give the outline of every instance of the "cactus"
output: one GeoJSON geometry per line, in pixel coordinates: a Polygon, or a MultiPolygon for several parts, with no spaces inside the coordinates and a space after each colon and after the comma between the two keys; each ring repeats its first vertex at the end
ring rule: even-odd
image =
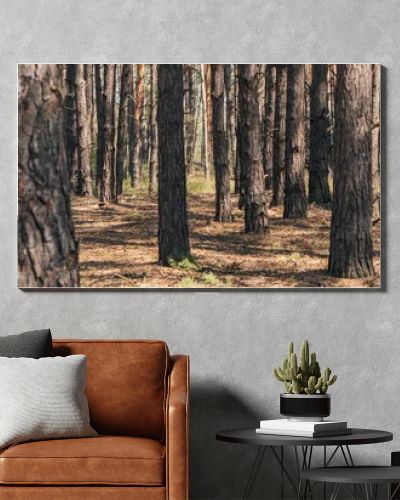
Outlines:
{"type": "Polygon", "coordinates": [[[277,380],[284,383],[286,392],[290,394],[315,394],[318,392],[321,394],[326,394],[328,390],[329,386],[333,385],[337,379],[336,375],[331,376],[331,369],[325,368],[322,374],[315,352],[309,353],[309,344],[307,340],[303,340],[300,351],[300,363],[298,364],[297,356],[294,352],[294,343],[290,342],[288,348],[288,356],[283,359],[281,367],[275,368],[273,372],[277,380]]]}

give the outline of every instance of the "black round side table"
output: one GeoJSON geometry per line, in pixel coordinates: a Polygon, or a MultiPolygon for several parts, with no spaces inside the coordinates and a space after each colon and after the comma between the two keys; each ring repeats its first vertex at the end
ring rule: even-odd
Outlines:
{"type": "MultiPolygon", "coordinates": [[[[243,500],[249,499],[261,464],[266,451],[270,451],[279,464],[281,471],[281,498],[284,499],[284,483],[285,477],[298,495],[301,491],[300,473],[311,468],[314,447],[323,447],[323,466],[328,468],[335,456],[341,455],[344,459],[346,466],[351,467],[355,466],[349,446],[368,444],[373,444],[387,442],[393,440],[393,434],[387,431],[366,429],[353,429],[352,434],[314,438],[277,435],[257,434],[254,428],[223,430],[216,434],[216,439],[225,442],[254,445],[258,447],[256,457],[251,470],[243,496],[243,500]],[[298,473],[293,476],[285,465],[284,448],[293,449],[295,456],[298,473]],[[328,456],[328,447],[335,447],[328,456]]],[[[309,483],[306,479],[304,494],[307,498],[310,488],[309,483]]],[[[324,485],[324,500],[326,497],[326,489],[324,485]]]]}
{"type": "Polygon", "coordinates": [[[400,486],[400,466],[365,466],[361,467],[338,467],[318,468],[306,470],[301,473],[301,481],[305,480],[311,483],[309,497],[314,486],[317,482],[334,483],[334,488],[329,500],[335,500],[342,486],[346,488],[353,499],[355,494],[350,490],[349,485],[355,485],[360,488],[365,487],[365,496],[367,500],[374,500],[377,498],[378,486],[382,484],[387,485],[387,499],[390,500],[395,496],[400,486]],[[391,488],[392,484],[396,485],[392,492],[391,488]]]}

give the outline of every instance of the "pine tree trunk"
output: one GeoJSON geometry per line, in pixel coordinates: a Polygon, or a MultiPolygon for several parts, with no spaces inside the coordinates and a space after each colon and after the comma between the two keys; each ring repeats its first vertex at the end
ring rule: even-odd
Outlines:
{"type": "Polygon", "coordinates": [[[140,135],[141,115],[143,107],[144,95],[144,64],[137,64],[137,76],[135,88],[134,109],[134,145],[132,149],[132,170],[131,185],[135,188],[139,187],[141,175],[140,154],[140,135]]]}
{"type": "Polygon", "coordinates": [[[276,70],[276,87],[275,110],[274,142],[273,149],[273,161],[272,184],[272,193],[271,206],[278,206],[282,204],[283,200],[283,173],[285,169],[286,141],[286,116],[287,94],[287,65],[277,65],[276,70]]]}
{"type": "Polygon", "coordinates": [[[79,166],[78,170],[79,178],[76,183],[77,187],[76,194],[86,196],[93,196],[93,182],[88,143],[88,134],[87,119],[88,115],[87,111],[86,84],[84,77],[84,69],[82,64],[76,64],[76,107],[77,115],[76,119],[77,125],[78,149],[78,158],[79,166]]]}
{"type": "Polygon", "coordinates": [[[373,193],[373,220],[376,221],[380,219],[380,194],[381,190],[380,181],[380,119],[381,85],[381,66],[378,64],[373,64],[373,95],[372,99],[373,113],[372,138],[372,171],[373,193]]]}
{"type": "Polygon", "coordinates": [[[238,137],[238,153],[240,158],[241,180],[242,203],[245,213],[245,233],[264,233],[268,225],[268,216],[267,211],[263,168],[260,150],[260,131],[257,68],[256,64],[240,64],[239,69],[239,125],[240,133],[238,137]]]}
{"type": "Polygon", "coordinates": [[[215,220],[221,222],[232,222],[231,208],[230,185],[230,178],[227,157],[227,145],[225,125],[224,100],[224,66],[221,64],[211,64],[212,74],[212,93],[213,141],[213,145],[215,176],[215,184],[216,188],[215,193],[215,220]]]}
{"type": "Polygon", "coordinates": [[[84,64],[84,76],[86,84],[86,90],[87,112],[87,125],[88,135],[89,155],[91,155],[93,145],[95,140],[93,130],[93,116],[94,112],[93,105],[93,64],[84,64]]]}
{"type": "Polygon", "coordinates": [[[66,146],[66,157],[69,174],[73,190],[76,191],[75,182],[77,178],[78,162],[77,137],[76,124],[76,98],[75,91],[76,69],[75,64],[68,64],[66,68],[66,85],[65,108],[64,116],[65,122],[66,146]]]}
{"type": "Polygon", "coordinates": [[[149,176],[149,192],[152,193],[156,190],[156,175],[158,164],[157,134],[157,95],[156,97],[157,89],[157,65],[152,63],[151,68],[151,105],[150,128],[150,153],[149,176]]]}
{"type": "Polygon", "coordinates": [[[131,184],[133,184],[134,164],[134,154],[136,139],[136,132],[134,114],[134,67],[131,63],[129,66],[129,71],[127,76],[128,82],[127,84],[129,89],[128,102],[128,114],[127,118],[128,136],[128,154],[129,158],[128,165],[128,173],[131,184]]]}
{"type": "Polygon", "coordinates": [[[129,64],[123,64],[121,71],[121,86],[119,106],[117,139],[116,158],[116,184],[117,202],[121,198],[123,189],[124,167],[124,162],[126,154],[127,126],[127,113],[129,89],[129,64]]]}
{"type": "Polygon", "coordinates": [[[105,120],[104,109],[104,100],[102,74],[102,65],[96,63],[95,68],[96,100],[97,122],[98,131],[97,136],[96,172],[96,179],[97,193],[100,206],[104,204],[104,154],[105,150],[104,125],[105,120]]]}
{"type": "Polygon", "coordinates": [[[180,261],[190,256],[189,237],[186,202],[186,179],[184,149],[183,83],[183,66],[178,64],[160,64],[158,70],[158,109],[157,113],[158,129],[159,159],[159,260],[162,265],[169,265],[171,260],[180,261]]]}
{"type": "MultiPolygon", "coordinates": [[[[233,70],[234,68],[234,80],[235,102],[235,116],[236,148],[236,156],[234,174],[234,190],[235,194],[240,194],[240,181],[241,183],[240,174],[240,160],[238,151],[239,147],[238,145],[240,136],[239,123],[239,65],[235,64],[233,70]]],[[[239,201],[239,207],[240,205],[240,199],[239,201]]]]}
{"type": "Polygon", "coordinates": [[[310,163],[309,186],[309,203],[326,204],[331,203],[331,198],[328,181],[329,171],[329,153],[330,145],[329,128],[328,105],[328,89],[327,84],[328,66],[317,64],[313,66],[313,76],[311,90],[311,96],[310,111],[311,115],[310,126],[310,163]]]}
{"type": "Polygon", "coordinates": [[[329,272],[332,276],[346,278],[365,278],[373,275],[372,207],[372,171],[371,148],[372,104],[372,90],[373,72],[372,65],[364,64],[337,65],[337,91],[336,110],[334,187],[329,264],[329,272]]]}
{"type": "Polygon", "coordinates": [[[311,89],[313,74],[313,69],[314,65],[310,64],[304,65],[305,69],[305,85],[304,90],[305,122],[305,149],[305,168],[309,170],[310,166],[310,131],[311,109],[311,89]]]}
{"type": "Polygon", "coordinates": [[[208,181],[209,177],[209,173],[208,140],[207,126],[208,120],[207,112],[208,114],[207,105],[206,78],[206,65],[201,63],[201,75],[202,79],[201,92],[202,114],[202,163],[204,167],[205,176],[208,181]]]}
{"type": "Polygon", "coordinates": [[[185,129],[185,161],[186,167],[189,173],[193,168],[193,153],[196,118],[196,97],[194,91],[194,74],[193,65],[187,64],[184,67],[184,109],[185,123],[184,121],[185,129]]]}
{"type": "Polygon", "coordinates": [[[224,64],[224,78],[225,82],[226,104],[226,124],[227,128],[228,150],[228,167],[230,173],[234,174],[235,170],[236,156],[236,128],[235,105],[235,96],[234,81],[232,78],[232,65],[228,64],[224,64]]]}
{"type": "Polygon", "coordinates": [[[273,167],[273,153],[275,125],[275,107],[276,85],[276,65],[266,65],[265,90],[265,104],[264,127],[264,142],[263,157],[266,189],[272,189],[273,167]]]}
{"type": "Polygon", "coordinates": [[[104,145],[104,167],[103,171],[104,195],[104,200],[107,202],[116,202],[116,182],[114,156],[115,146],[114,147],[115,119],[115,64],[108,64],[104,66],[104,145]]]}
{"type": "Polygon", "coordinates": [[[62,73],[60,64],[19,65],[18,129],[18,287],[79,287],[78,260],[78,246],[75,240],[69,198],[70,186],[69,173],[65,154],[64,131],[62,73]]]}
{"type": "Polygon", "coordinates": [[[211,171],[213,168],[213,136],[212,125],[213,121],[212,114],[212,93],[211,70],[211,64],[205,64],[205,80],[206,96],[207,118],[207,145],[208,165],[211,171]]]}
{"type": "Polygon", "coordinates": [[[307,216],[307,206],[304,175],[305,171],[305,132],[304,109],[304,65],[300,65],[290,64],[288,68],[287,98],[286,135],[285,190],[285,194],[283,218],[303,218],[307,216]]]}

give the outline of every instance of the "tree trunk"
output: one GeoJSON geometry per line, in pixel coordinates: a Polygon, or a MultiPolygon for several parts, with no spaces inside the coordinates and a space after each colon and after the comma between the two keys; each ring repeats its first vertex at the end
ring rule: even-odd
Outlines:
{"type": "Polygon", "coordinates": [[[208,140],[207,125],[208,121],[207,112],[208,112],[207,107],[206,77],[206,65],[201,63],[201,75],[202,79],[201,92],[202,114],[202,163],[204,166],[204,170],[207,181],[209,178],[209,168],[208,145],[208,140]]]}
{"type": "Polygon", "coordinates": [[[266,65],[265,90],[265,105],[264,128],[263,159],[264,165],[265,183],[266,189],[272,189],[273,167],[273,153],[275,125],[275,107],[276,85],[276,65],[266,65]]]}
{"type": "Polygon", "coordinates": [[[225,89],[226,95],[226,120],[228,144],[228,168],[230,173],[234,174],[236,161],[236,127],[235,104],[235,81],[232,77],[232,65],[225,63],[224,68],[225,89]]]}
{"type": "Polygon", "coordinates": [[[240,64],[239,69],[239,125],[240,133],[238,137],[238,152],[240,159],[242,203],[245,213],[245,233],[264,233],[268,225],[268,218],[264,182],[264,174],[260,151],[260,131],[257,68],[256,64],[240,64]]]}
{"type": "Polygon", "coordinates": [[[371,146],[373,65],[362,64],[337,65],[338,78],[337,86],[335,141],[335,154],[334,187],[329,264],[329,272],[332,276],[346,278],[365,278],[373,275],[372,207],[372,171],[371,146]]]}
{"type": "Polygon", "coordinates": [[[326,204],[331,203],[331,198],[328,181],[329,171],[329,152],[330,146],[329,127],[328,104],[328,90],[327,86],[328,66],[326,65],[317,64],[313,66],[313,75],[311,89],[311,95],[310,112],[311,116],[310,125],[310,163],[309,186],[309,203],[326,204]]]}
{"type": "Polygon", "coordinates": [[[170,265],[171,260],[180,261],[190,256],[189,237],[186,202],[186,179],[184,149],[183,84],[183,66],[179,64],[160,64],[158,71],[158,110],[157,114],[158,128],[159,160],[159,260],[162,265],[170,265]]]}
{"type": "Polygon", "coordinates": [[[124,162],[126,154],[127,124],[127,113],[129,89],[129,64],[123,64],[121,71],[121,86],[119,106],[117,139],[116,160],[116,187],[117,201],[121,198],[123,189],[124,167],[124,162]]]}
{"type": "MultiPolygon", "coordinates": [[[[240,140],[239,119],[239,65],[235,64],[234,67],[234,80],[235,102],[235,120],[236,142],[236,157],[234,174],[235,182],[234,190],[235,194],[240,194],[240,181],[241,183],[240,174],[240,160],[238,151],[239,147],[238,145],[240,140]]],[[[239,207],[240,205],[240,199],[239,201],[239,207]]]]}
{"type": "Polygon", "coordinates": [[[129,70],[127,77],[128,82],[127,84],[129,89],[127,113],[128,113],[127,119],[128,135],[128,153],[129,158],[128,165],[128,174],[132,185],[133,184],[134,164],[134,154],[136,139],[136,132],[134,114],[134,66],[130,63],[129,70]]]}
{"type": "Polygon", "coordinates": [[[276,70],[276,88],[275,111],[275,117],[273,155],[272,190],[271,206],[277,206],[282,204],[283,200],[283,174],[285,166],[286,144],[286,115],[287,93],[287,65],[277,65],[276,70]]]}
{"type": "Polygon", "coordinates": [[[76,98],[75,91],[76,69],[75,64],[68,64],[66,68],[66,85],[65,108],[64,116],[65,122],[66,144],[66,157],[69,174],[74,192],[76,189],[75,182],[77,178],[78,162],[77,137],[76,124],[76,98]]]}
{"type": "Polygon", "coordinates": [[[69,199],[70,185],[68,168],[65,155],[64,132],[62,73],[60,64],[19,65],[18,127],[18,287],[79,287],[78,260],[78,246],[75,240],[69,199]]]}
{"type": "Polygon", "coordinates": [[[114,144],[115,122],[115,102],[114,98],[115,90],[115,64],[108,64],[104,66],[104,142],[105,146],[104,151],[104,168],[103,172],[104,194],[104,200],[107,202],[116,202],[116,181],[114,155],[115,148],[114,144]]]}
{"type": "Polygon", "coordinates": [[[184,67],[184,106],[185,124],[185,162],[188,172],[193,169],[194,142],[196,119],[196,100],[194,84],[194,72],[193,65],[187,64],[184,67]]]}
{"type": "Polygon", "coordinates": [[[305,155],[305,168],[308,169],[310,168],[310,130],[311,108],[311,90],[313,70],[314,65],[310,64],[304,65],[305,69],[305,82],[304,93],[305,121],[304,119],[305,127],[305,149],[304,147],[305,155]]]}
{"type": "Polygon", "coordinates": [[[78,155],[79,167],[78,172],[79,178],[76,184],[77,187],[76,194],[80,195],[89,196],[93,196],[93,182],[88,143],[88,134],[87,119],[88,115],[87,111],[86,84],[84,77],[84,69],[82,64],[76,64],[76,107],[77,115],[76,119],[77,123],[78,151],[78,155]]]}
{"type": "Polygon", "coordinates": [[[378,64],[373,64],[373,90],[372,88],[373,95],[372,99],[373,113],[372,138],[372,171],[373,193],[373,217],[374,221],[380,219],[380,194],[381,190],[380,181],[380,112],[381,90],[381,66],[378,64]]]}
{"type": "Polygon", "coordinates": [[[221,64],[212,64],[212,92],[213,142],[213,146],[215,174],[215,184],[216,188],[215,193],[215,220],[221,222],[232,222],[231,210],[230,181],[229,169],[227,159],[227,144],[225,127],[224,98],[224,66],[221,64]]]}
{"type": "Polygon", "coordinates": [[[140,154],[140,134],[141,116],[144,99],[144,64],[137,64],[137,76],[135,88],[134,111],[134,146],[132,149],[132,170],[131,185],[135,188],[139,187],[141,175],[140,154]]]}
{"type": "Polygon", "coordinates": [[[157,95],[156,97],[157,89],[157,65],[152,63],[151,68],[151,80],[150,84],[151,88],[151,106],[150,129],[150,153],[149,176],[149,192],[152,193],[155,191],[156,185],[156,175],[158,163],[157,134],[157,95]]]}
{"type": "Polygon", "coordinates": [[[305,190],[304,169],[305,171],[305,132],[304,109],[304,65],[300,65],[290,64],[288,68],[287,112],[286,121],[287,125],[286,144],[285,183],[284,218],[303,218],[307,216],[307,204],[305,190]]]}
{"type": "Polygon", "coordinates": [[[105,119],[104,112],[104,101],[102,75],[102,65],[96,64],[95,69],[96,96],[97,124],[98,129],[97,136],[96,174],[96,179],[97,193],[100,205],[104,205],[104,153],[105,149],[104,130],[104,123],[105,119]]]}
{"type": "Polygon", "coordinates": [[[210,169],[214,168],[213,167],[213,136],[212,125],[213,121],[212,114],[212,93],[211,70],[211,64],[205,64],[205,76],[206,96],[207,118],[207,146],[208,164],[210,169]]]}
{"type": "Polygon", "coordinates": [[[94,140],[93,123],[94,108],[93,105],[93,64],[84,64],[84,74],[86,85],[86,90],[87,112],[87,125],[88,135],[89,155],[91,155],[92,149],[95,139],[94,140]]]}

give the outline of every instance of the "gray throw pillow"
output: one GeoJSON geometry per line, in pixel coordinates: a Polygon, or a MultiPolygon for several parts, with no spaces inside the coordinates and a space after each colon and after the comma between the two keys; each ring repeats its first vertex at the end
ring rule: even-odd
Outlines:
{"type": "Polygon", "coordinates": [[[97,435],[90,425],[88,404],[85,392],[86,382],[86,356],[82,355],[71,355],[73,356],[35,359],[0,357],[0,448],[21,442],[61,438],[90,437],[97,435]]]}
{"type": "Polygon", "coordinates": [[[49,329],[29,331],[17,335],[1,336],[0,339],[0,356],[7,357],[19,357],[38,358],[52,356],[52,337],[49,329]]]}

